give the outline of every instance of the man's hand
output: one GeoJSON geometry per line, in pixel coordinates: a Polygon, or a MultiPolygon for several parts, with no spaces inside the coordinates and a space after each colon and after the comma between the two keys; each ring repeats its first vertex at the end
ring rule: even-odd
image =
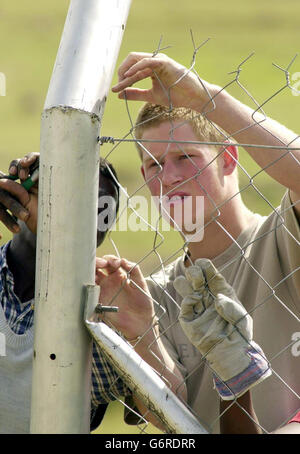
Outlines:
{"type": "Polygon", "coordinates": [[[125,97],[129,100],[143,101],[161,105],[165,105],[175,107],[185,107],[194,109],[198,111],[209,102],[211,98],[209,94],[213,87],[208,82],[202,81],[190,70],[163,54],[158,54],[154,56],[149,53],[130,53],[120,66],[118,73],[118,84],[113,87],[112,91],[119,94],[119,98],[125,97]],[[132,84],[148,78],[149,76],[152,80],[152,89],[145,89],[131,88],[132,84]]]}
{"type": "Polygon", "coordinates": [[[223,400],[231,400],[244,394],[252,387],[271,375],[271,370],[261,348],[253,340],[252,335],[253,331],[252,319],[237,298],[233,289],[208,259],[197,259],[193,265],[186,269],[186,278],[182,276],[175,279],[174,288],[183,298],[179,319],[182,328],[190,340],[206,359],[214,374],[214,379],[217,391],[223,400]]]}
{"type": "Polygon", "coordinates": [[[39,166],[39,158],[40,154],[35,152],[33,152],[26,155],[22,158],[20,159],[16,159],[11,162],[9,166],[9,174],[13,176],[17,176],[21,181],[22,184],[29,176],[32,172],[32,170],[39,166]]]}
{"type": "Polygon", "coordinates": [[[107,255],[101,258],[96,258],[96,283],[101,287],[99,303],[106,306],[111,305],[120,307],[117,313],[105,313],[103,320],[122,333],[126,339],[131,340],[141,336],[148,331],[150,327],[154,325],[155,321],[155,315],[152,300],[145,280],[138,266],[124,259],[120,259],[111,255],[107,255]]]}
{"type": "MultiPolygon", "coordinates": [[[[0,180],[0,221],[13,233],[18,233],[20,230],[17,220],[25,222],[28,228],[32,233],[36,234],[37,226],[37,217],[38,191],[37,184],[35,185],[28,191],[19,184],[7,178],[2,173],[0,180]]],[[[31,153],[24,157],[24,158],[12,161],[9,167],[9,174],[18,177],[21,181],[21,183],[26,180],[31,172],[32,166],[36,164],[39,157],[39,153],[31,153]]]]}
{"type": "MultiPolygon", "coordinates": [[[[110,254],[101,258],[96,258],[96,284],[100,285],[100,296],[99,303],[104,306],[113,305],[119,308],[118,313],[105,312],[102,320],[116,330],[121,332],[126,339],[130,342],[137,352],[166,382],[171,389],[184,400],[186,400],[186,388],[182,376],[166,350],[159,335],[159,330],[151,296],[146,282],[138,266],[124,259],[120,259],[110,254]]],[[[162,426],[135,395],[134,400],[141,414],[147,413],[147,419],[162,430],[162,426]]]]}

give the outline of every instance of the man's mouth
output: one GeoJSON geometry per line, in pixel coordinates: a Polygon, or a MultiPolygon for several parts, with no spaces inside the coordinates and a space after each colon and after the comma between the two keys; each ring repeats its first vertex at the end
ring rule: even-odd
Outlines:
{"type": "Polygon", "coordinates": [[[176,192],[178,193],[169,194],[164,196],[164,202],[167,204],[174,204],[181,203],[183,202],[185,198],[189,197],[189,194],[181,192],[176,192]]]}

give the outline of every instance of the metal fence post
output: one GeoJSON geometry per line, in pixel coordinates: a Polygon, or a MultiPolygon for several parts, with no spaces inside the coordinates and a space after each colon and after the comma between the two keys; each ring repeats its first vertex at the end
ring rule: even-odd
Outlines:
{"type": "Polygon", "coordinates": [[[35,303],[35,333],[33,367],[31,422],[31,433],[88,433],[90,420],[90,396],[91,342],[83,322],[85,285],[94,282],[94,270],[95,266],[99,152],[96,144],[108,89],[110,85],[131,1],[127,0],[72,0],[69,9],[42,116],[41,127],[41,147],[39,193],[39,203],[35,303]]]}

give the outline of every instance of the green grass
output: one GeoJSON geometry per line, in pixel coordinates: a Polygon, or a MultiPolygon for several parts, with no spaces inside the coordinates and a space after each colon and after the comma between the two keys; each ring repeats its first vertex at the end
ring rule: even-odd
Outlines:
{"type": "MultiPolygon", "coordinates": [[[[285,85],[285,74],[273,66],[272,62],[286,67],[299,50],[300,34],[299,22],[300,2],[293,0],[254,0],[250,2],[234,0],[213,0],[206,2],[191,0],[179,1],[157,0],[133,0],[119,56],[119,64],[130,51],[154,51],[163,35],[162,46],[173,46],[165,52],[187,66],[191,62],[193,47],[190,33],[191,29],[197,46],[210,37],[208,43],[199,50],[196,68],[201,77],[221,85],[228,83],[233,76],[227,74],[235,69],[254,50],[254,55],[243,67],[240,79],[260,104],[285,85]]],[[[39,151],[40,118],[69,3],[65,0],[54,0],[48,1],[24,0],[17,2],[2,0],[0,4],[0,36],[1,48],[0,71],[6,75],[7,91],[6,97],[0,97],[0,138],[1,170],[5,172],[10,161],[31,151],[39,151]]],[[[148,272],[159,262],[152,250],[155,239],[153,232],[121,232],[111,235],[120,254],[138,262],[149,252],[148,258],[141,263],[142,270],[148,272]]],[[[101,148],[102,155],[107,155],[116,167],[121,182],[131,194],[143,182],[139,172],[139,162],[132,144],[123,144],[112,151],[111,145],[106,145],[101,148]]],[[[293,96],[286,90],[265,104],[266,113],[297,132],[298,127],[300,98],[293,96]]],[[[101,135],[121,137],[129,131],[130,124],[125,105],[111,93],[108,98],[101,135]]],[[[113,405],[101,429],[107,433],[131,433],[132,427],[124,426],[118,405],[113,405]]],[[[278,204],[283,190],[262,173],[254,181],[273,206],[278,204]]],[[[270,209],[253,188],[249,188],[242,193],[246,203],[254,210],[266,214],[270,209]]],[[[165,240],[159,251],[163,258],[179,247],[178,235],[172,232],[165,240]]],[[[241,162],[251,176],[256,174],[259,169],[241,149],[241,162]]],[[[230,91],[243,101],[253,105],[240,89],[236,87],[230,91]]],[[[98,252],[103,253],[114,252],[109,238],[98,252]]],[[[130,114],[134,120],[140,103],[131,103],[130,114]]],[[[290,73],[300,71],[300,59],[296,59],[290,73]]],[[[3,241],[10,239],[10,234],[2,226],[3,241]]],[[[248,185],[248,179],[241,175],[241,187],[248,185]]]]}

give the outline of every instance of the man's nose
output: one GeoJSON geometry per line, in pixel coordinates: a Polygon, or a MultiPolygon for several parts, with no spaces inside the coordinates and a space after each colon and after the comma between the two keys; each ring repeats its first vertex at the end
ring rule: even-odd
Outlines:
{"type": "Polygon", "coordinates": [[[183,181],[184,176],[183,178],[181,167],[180,169],[179,161],[175,161],[171,159],[166,159],[162,167],[162,170],[160,176],[163,185],[168,186],[173,186],[183,181]]]}

